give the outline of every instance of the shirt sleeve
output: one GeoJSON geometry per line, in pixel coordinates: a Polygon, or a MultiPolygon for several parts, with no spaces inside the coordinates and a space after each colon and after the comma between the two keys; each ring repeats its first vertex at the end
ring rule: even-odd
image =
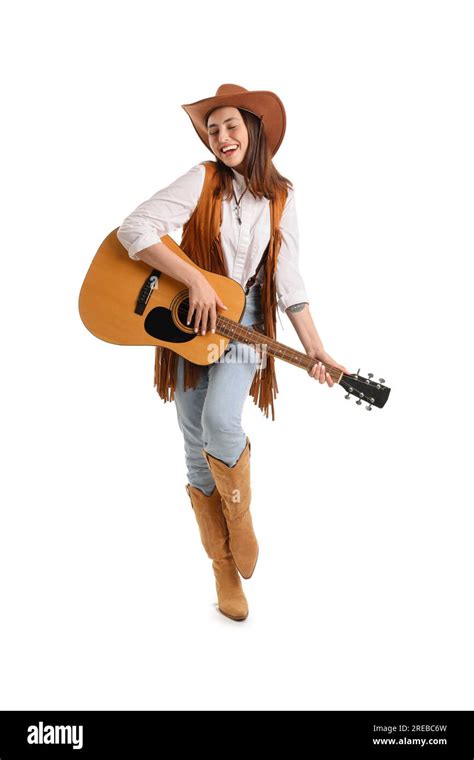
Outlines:
{"type": "Polygon", "coordinates": [[[276,276],[276,285],[279,309],[283,312],[289,307],[297,303],[309,302],[304,282],[298,267],[299,249],[299,234],[296,210],[294,189],[289,188],[286,204],[280,222],[280,229],[282,233],[282,241],[280,251],[277,259],[276,276]]]}
{"type": "Polygon", "coordinates": [[[189,220],[198,202],[204,184],[205,168],[202,164],[197,164],[166,187],[160,190],[147,200],[140,204],[122,223],[117,231],[118,240],[126,249],[130,258],[138,260],[137,253],[144,249],[160,241],[161,237],[168,234],[181,227],[189,220]]]}

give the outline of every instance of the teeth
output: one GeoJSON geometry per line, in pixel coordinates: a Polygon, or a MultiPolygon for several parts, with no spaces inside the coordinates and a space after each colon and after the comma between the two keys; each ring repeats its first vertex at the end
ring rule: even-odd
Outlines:
{"type": "Polygon", "coordinates": [[[221,150],[225,153],[227,152],[231,149],[237,149],[238,146],[234,145],[235,146],[227,146],[221,150]]]}

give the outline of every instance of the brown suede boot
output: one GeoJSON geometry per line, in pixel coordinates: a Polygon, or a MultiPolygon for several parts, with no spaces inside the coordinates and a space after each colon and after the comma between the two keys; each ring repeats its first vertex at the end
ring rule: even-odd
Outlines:
{"type": "Polygon", "coordinates": [[[230,548],[237,567],[243,578],[247,579],[251,577],[254,571],[258,556],[258,543],[253,529],[252,518],[249,510],[251,498],[250,471],[250,442],[247,436],[245,447],[234,467],[230,467],[220,460],[207,453],[205,449],[201,450],[209,466],[222,499],[223,511],[229,531],[230,541],[230,548]]]}
{"type": "Polygon", "coordinates": [[[215,577],[218,600],[218,607],[221,613],[234,620],[241,621],[246,619],[248,615],[248,606],[234,560],[229,548],[229,534],[225,518],[222,509],[222,501],[217,487],[208,497],[199,488],[186,484],[186,490],[190,499],[199,528],[202,543],[212,563],[215,577]]]}

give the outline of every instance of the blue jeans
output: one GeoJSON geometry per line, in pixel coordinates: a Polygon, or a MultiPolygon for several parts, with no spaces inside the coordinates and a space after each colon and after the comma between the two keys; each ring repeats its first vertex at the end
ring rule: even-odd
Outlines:
{"type": "MultiPolygon", "coordinates": [[[[246,434],[241,425],[243,407],[260,360],[259,354],[254,347],[232,340],[219,360],[212,364],[201,368],[200,378],[195,389],[188,388],[185,392],[183,382],[184,360],[178,356],[175,398],[178,422],[184,438],[185,459],[189,484],[200,489],[207,495],[211,494],[216,484],[206,461],[201,452],[202,448],[231,467],[237,462],[246,444],[246,434]]],[[[246,298],[246,308],[239,324],[250,326],[255,323],[262,324],[262,314],[260,302],[260,285],[252,286],[246,298]]]]}

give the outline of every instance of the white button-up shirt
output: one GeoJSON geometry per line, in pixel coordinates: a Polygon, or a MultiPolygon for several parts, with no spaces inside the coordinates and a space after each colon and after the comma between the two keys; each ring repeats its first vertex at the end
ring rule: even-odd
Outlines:
{"type": "MultiPolygon", "coordinates": [[[[190,218],[197,205],[204,184],[205,168],[202,164],[196,164],[186,173],[142,203],[123,221],[117,232],[117,237],[132,259],[138,259],[137,253],[146,248],[161,241],[162,237],[182,227],[190,218]]],[[[228,275],[244,287],[248,279],[253,275],[270,240],[270,200],[265,198],[255,199],[247,190],[240,202],[242,223],[240,225],[235,210],[235,199],[222,201],[222,212],[221,239],[228,275]]],[[[298,226],[295,204],[294,190],[289,187],[287,200],[280,222],[282,241],[277,263],[275,280],[279,307],[282,312],[295,303],[310,302],[298,267],[298,226]]],[[[245,178],[233,168],[235,194],[238,200],[245,188],[245,178]]],[[[263,265],[257,276],[257,282],[263,282],[263,265]]]]}

